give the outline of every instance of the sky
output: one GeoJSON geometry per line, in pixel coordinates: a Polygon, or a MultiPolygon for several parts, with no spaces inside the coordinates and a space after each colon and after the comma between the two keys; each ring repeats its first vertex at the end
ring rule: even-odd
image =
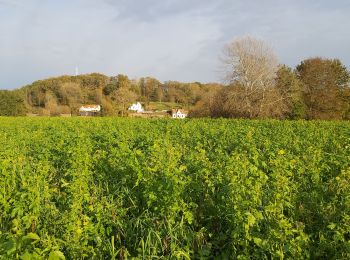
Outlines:
{"type": "Polygon", "coordinates": [[[173,80],[188,82],[219,82],[223,79],[220,70],[220,56],[224,45],[237,38],[248,35],[262,39],[272,46],[281,63],[294,67],[304,59],[316,56],[328,58],[338,58],[350,69],[350,0],[344,0],[220,0],[59,0],[0,0],[0,89],[13,89],[29,84],[36,80],[62,75],[74,75],[76,66],[81,74],[97,72],[110,76],[121,74],[125,74],[132,78],[152,76],[162,81],[173,80]]]}

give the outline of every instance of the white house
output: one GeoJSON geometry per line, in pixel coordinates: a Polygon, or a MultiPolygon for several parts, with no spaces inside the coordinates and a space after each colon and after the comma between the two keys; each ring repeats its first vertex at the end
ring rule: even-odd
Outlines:
{"type": "Polygon", "coordinates": [[[81,116],[95,116],[99,114],[101,110],[101,106],[99,105],[84,105],[79,108],[79,112],[81,116]]]}
{"type": "Polygon", "coordinates": [[[144,110],[140,102],[138,102],[133,104],[127,109],[133,111],[134,111],[138,113],[144,112],[144,110]]]}
{"type": "Polygon", "coordinates": [[[182,119],[187,117],[188,115],[188,111],[181,109],[172,109],[172,114],[171,112],[172,118],[182,118],[182,119]]]}

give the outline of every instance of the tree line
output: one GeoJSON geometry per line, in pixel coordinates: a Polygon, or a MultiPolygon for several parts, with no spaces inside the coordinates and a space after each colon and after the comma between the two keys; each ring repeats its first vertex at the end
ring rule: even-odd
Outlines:
{"type": "Polygon", "coordinates": [[[330,59],[318,57],[309,58],[300,62],[294,69],[279,63],[271,47],[263,41],[250,37],[245,37],[234,40],[224,47],[221,60],[224,83],[213,83],[203,84],[199,82],[187,83],[172,81],[161,82],[154,77],[145,77],[137,79],[130,79],[125,75],[120,74],[110,77],[97,73],[74,76],[64,76],[40,80],[16,90],[10,91],[6,90],[0,91],[0,115],[9,116],[25,115],[29,113],[50,116],[65,114],[77,115],[79,107],[84,104],[101,104],[103,110],[101,115],[125,115],[128,107],[132,102],[139,101],[143,103],[146,109],[150,102],[168,102],[179,105],[190,110],[190,116],[195,117],[260,118],[293,119],[318,119],[333,120],[350,119],[350,74],[345,65],[338,59],[330,59]]]}
{"type": "Polygon", "coordinates": [[[110,77],[96,73],[73,76],[63,76],[36,81],[20,89],[12,91],[6,90],[0,92],[0,115],[10,116],[23,115],[29,113],[50,116],[65,114],[77,115],[80,106],[86,104],[102,104],[102,115],[124,115],[129,105],[136,101],[140,101],[147,108],[150,102],[164,102],[173,103],[189,109],[200,100],[204,94],[218,88],[223,87],[223,85],[215,83],[209,84],[203,84],[198,82],[190,83],[184,83],[176,81],[167,81],[162,83],[158,80],[152,77],[145,77],[138,79],[129,79],[127,75],[120,74],[110,77]]]}
{"type": "Polygon", "coordinates": [[[228,85],[211,95],[194,106],[193,114],[200,116],[241,118],[266,118],[289,119],[316,119],[333,120],[350,119],[350,74],[345,65],[338,59],[329,59],[318,57],[309,58],[303,61],[293,69],[279,63],[273,51],[264,41],[250,37],[243,37],[232,42],[225,47],[221,58],[225,79],[228,85]]]}

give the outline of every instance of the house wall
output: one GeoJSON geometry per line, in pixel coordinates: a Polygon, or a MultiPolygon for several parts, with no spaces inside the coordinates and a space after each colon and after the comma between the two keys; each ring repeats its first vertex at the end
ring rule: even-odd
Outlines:
{"type": "Polygon", "coordinates": [[[171,116],[174,118],[184,118],[187,116],[184,114],[180,113],[176,113],[171,116]]]}
{"type": "Polygon", "coordinates": [[[99,116],[100,113],[99,112],[89,111],[80,111],[80,116],[99,116]]]}

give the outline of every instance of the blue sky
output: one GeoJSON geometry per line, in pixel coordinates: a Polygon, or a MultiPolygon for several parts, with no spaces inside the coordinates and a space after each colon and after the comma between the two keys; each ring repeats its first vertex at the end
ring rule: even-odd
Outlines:
{"type": "Polygon", "coordinates": [[[74,74],[76,65],[81,73],[101,72],[107,75],[126,74],[132,78],[152,75],[162,81],[168,80],[214,82],[220,82],[221,78],[219,56],[224,45],[237,37],[248,35],[260,38],[272,45],[280,62],[293,67],[305,58],[316,56],[331,58],[339,58],[350,69],[350,0],[319,1],[285,0],[168,0],[53,0],[0,0],[0,89],[9,89],[19,87],[39,79],[66,74],[74,74]]]}

